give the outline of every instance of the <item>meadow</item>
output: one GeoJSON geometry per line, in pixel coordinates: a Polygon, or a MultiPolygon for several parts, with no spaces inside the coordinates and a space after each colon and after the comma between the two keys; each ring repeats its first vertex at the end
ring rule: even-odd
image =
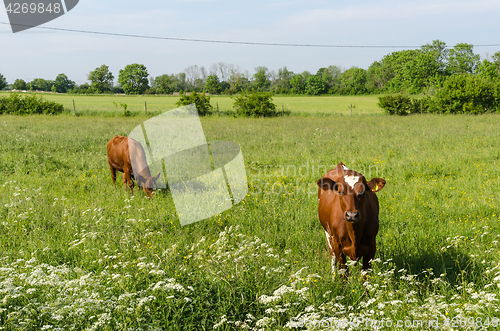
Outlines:
{"type": "MultiPolygon", "coordinates": [[[[138,111],[134,117],[108,116],[104,114],[114,99],[85,97],[78,102],[100,100],[103,108],[95,105],[96,114],[45,116],[0,116],[0,330],[344,330],[400,329],[427,330],[497,329],[500,322],[500,115],[465,116],[423,115],[392,117],[375,110],[359,116],[346,116],[351,99],[344,97],[335,116],[327,116],[326,98],[319,98],[300,115],[265,119],[209,116],[201,119],[207,141],[233,141],[242,147],[250,190],[244,201],[222,214],[185,226],[180,226],[169,190],[158,190],[151,201],[137,187],[133,196],[121,186],[113,187],[106,156],[106,142],[116,134],[126,135],[148,117],[138,111]],[[351,266],[349,278],[332,277],[324,234],[317,217],[317,179],[341,161],[369,178],[382,176],[388,183],[378,194],[380,205],[380,227],[373,269],[365,280],[359,266],[351,266]]],[[[148,97],[122,97],[139,108],[148,97]]],[[[362,100],[377,103],[374,96],[362,100]]]]}
{"type": "MultiPolygon", "coordinates": [[[[61,103],[69,110],[73,111],[73,99],[77,114],[88,115],[114,116],[123,113],[123,107],[119,104],[127,104],[127,109],[136,114],[145,114],[145,102],[149,113],[155,115],[176,108],[175,103],[179,100],[179,96],[149,95],[134,96],[126,95],[72,95],[45,93],[40,94],[43,98],[61,103]]],[[[297,116],[319,116],[342,115],[350,115],[350,106],[353,105],[353,115],[366,114],[381,114],[381,109],[377,106],[378,100],[377,95],[343,96],[295,96],[277,95],[272,98],[279,112],[283,110],[297,116]]],[[[222,114],[232,113],[234,100],[231,96],[222,95],[220,96],[211,96],[211,104],[216,112],[217,106],[222,114]]]]}

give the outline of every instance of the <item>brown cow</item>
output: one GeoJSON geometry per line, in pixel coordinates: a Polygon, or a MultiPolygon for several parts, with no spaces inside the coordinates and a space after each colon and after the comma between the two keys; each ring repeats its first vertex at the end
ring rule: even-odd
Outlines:
{"type": "Polygon", "coordinates": [[[368,183],[363,175],[346,167],[343,163],[339,163],[336,168],[329,171],[317,181],[319,206],[319,219],[324,229],[330,254],[332,271],[334,278],[338,260],[340,269],[346,269],[346,254],[352,260],[357,262],[363,256],[363,262],[362,270],[366,270],[371,267],[370,262],[376,253],[376,237],[379,227],[379,206],[378,199],[375,193],[384,187],[386,180],[379,178],[373,178],[368,183]]]}
{"type": "Polygon", "coordinates": [[[134,185],[133,178],[137,181],[138,185],[142,187],[147,196],[151,199],[153,189],[157,187],[156,182],[160,174],[159,172],[155,177],[151,176],[149,168],[146,161],[146,156],[142,145],[134,139],[117,135],[107,143],[107,148],[108,162],[110,167],[113,183],[114,185],[116,181],[116,170],[123,172],[122,181],[125,188],[128,184],[132,195],[134,185]],[[133,168],[137,170],[140,173],[134,173],[133,168]],[[135,167],[131,167],[133,163],[135,167]]]}

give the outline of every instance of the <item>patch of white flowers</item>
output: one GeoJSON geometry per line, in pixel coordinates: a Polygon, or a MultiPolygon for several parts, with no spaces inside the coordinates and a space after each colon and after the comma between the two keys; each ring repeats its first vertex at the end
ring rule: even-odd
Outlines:
{"type": "MultiPolygon", "coordinates": [[[[233,287],[235,283],[244,286],[250,281],[261,281],[260,287],[252,288],[252,314],[246,312],[238,318],[232,318],[229,312],[212,321],[214,329],[236,329],[258,331],[281,329],[334,330],[354,329],[345,321],[397,319],[403,316],[410,319],[427,319],[431,316],[443,322],[447,318],[483,318],[500,316],[500,257],[498,253],[498,236],[493,238],[494,232],[484,227],[476,240],[462,236],[449,237],[439,253],[465,248],[475,254],[470,259],[482,267],[484,274],[459,280],[453,285],[444,273],[439,275],[430,269],[413,274],[405,268],[397,267],[391,259],[383,261],[379,258],[372,261],[375,270],[361,274],[359,266],[351,265],[351,273],[346,280],[308,272],[309,267],[293,265],[289,262],[291,251],[279,252],[259,238],[242,235],[237,227],[228,227],[213,241],[203,238],[188,245],[174,245],[157,254],[144,256],[139,245],[134,249],[140,257],[133,261],[127,259],[123,252],[105,249],[98,253],[93,251],[92,271],[66,265],[53,265],[42,263],[35,258],[17,259],[4,255],[0,259],[0,330],[70,330],[74,329],[97,330],[161,330],[148,324],[152,319],[152,310],[163,306],[175,311],[198,302],[201,289],[188,280],[197,277],[224,285],[235,301],[240,300],[233,287]],[[469,250],[478,241],[490,240],[492,247],[485,251],[469,250]],[[347,285],[359,290],[355,297],[346,289],[347,285]],[[333,327],[323,327],[328,321],[339,322],[333,327]],[[273,288],[263,284],[272,279],[273,288]],[[432,291],[422,290],[425,283],[432,291]],[[318,288],[317,283],[328,284],[318,288]]],[[[92,249],[92,242],[107,235],[93,228],[86,229],[82,227],[73,233],[65,248],[72,252],[86,252],[92,249]]],[[[73,207],[62,210],[64,219],[84,217],[93,225],[105,222],[103,210],[99,208],[80,211],[73,207]]],[[[125,227],[144,227],[142,240],[163,235],[158,231],[150,230],[152,221],[147,219],[126,218],[125,227]]],[[[5,208],[12,208],[40,194],[39,190],[27,192],[16,187],[8,197],[14,197],[5,208]]],[[[35,211],[26,209],[9,215],[2,226],[15,227],[32,216],[35,211]]],[[[136,240],[132,234],[125,234],[119,243],[125,245],[136,240]]],[[[42,254],[49,254],[52,248],[45,245],[39,248],[42,254]]],[[[385,326],[371,325],[365,329],[392,329],[385,326]]],[[[53,201],[62,205],[64,198],[53,201]]],[[[16,185],[10,182],[3,185],[16,185]]]]}

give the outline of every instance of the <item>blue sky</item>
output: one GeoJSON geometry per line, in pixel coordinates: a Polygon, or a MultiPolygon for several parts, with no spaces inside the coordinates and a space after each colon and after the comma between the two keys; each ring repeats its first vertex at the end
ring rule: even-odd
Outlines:
{"type": "MultiPolygon", "coordinates": [[[[470,0],[368,1],[362,0],[346,1],[303,0],[289,1],[281,0],[255,1],[197,0],[151,1],[81,0],[75,8],[63,16],[42,25],[47,27],[166,37],[255,42],[351,45],[423,45],[437,39],[444,41],[449,47],[461,42],[473,44],[500,44],[500,0],[470,0]]],[[[86,82],[88,72],[103,64],[108,65],[116,78],[120,69],[131,63],[145,64],[150,75],[179,73],[190,65],[209,66],[220,61],[236,65],[252,74],[256,66],[265,66],[275,71],[284,66],[295,72],[309,71],[315,73],[319,68],[334,65],[345,67],[357,66],[366,69],[373,61],[380,60],[385,54],[401,49],[367,48],[311,48],[216,44],[145,39],[32,29],[13,34],[9,26],[0,24],[0,71],[10,83],[19,78],[29,81],[35,78],[54,79],[61,72],[78,83],[86,82]]],[[[477,47],[473,50],[483,58],[500,50],[500,46],[490,47],[477,47]]],[[[0,22],[8,22],[7,14],[3,6],[0,10],[0,22]]]]}

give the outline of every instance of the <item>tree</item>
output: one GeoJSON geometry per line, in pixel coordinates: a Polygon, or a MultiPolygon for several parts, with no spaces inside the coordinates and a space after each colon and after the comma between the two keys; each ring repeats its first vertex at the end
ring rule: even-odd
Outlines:
{"type": "Polygon", "coordinates": [[[13,85],[13,88],[17,90],[26,90],[26,82],[22,79],[16,79],[13,85]]]}
{"type": "Polygon", "coordinates": [[[51,89],[54,83],[53,81],[47,80],[41,78],[37,78],[27,84],[27,88],[33,91],[51,91],[51,89]]]}
{"type": "Polygon", "coordinates": [[[288,70],[286,66],[282,68],[278,69],[277,79],[274,81],[274,85],[273,89],[278,93],[283,93],[281,94],[289,93],[291,88],[290,80],[293,75],[293,72],[288,70]]]}
{"type": "Polygon", "coordinates": [[[112,89],[114,76],[109,70],[109,67],[104,64],[90,72],[87,77],[91,81],[91,85],[94,90],[98,93],[102,93],[106,90],[112,89]]]}
{"type": "Polygon", "coordinates": [[[95,91],[92,89],[90,84],[88,83],[84,83],[80,85],[76,85],[76,83],[74,89],[68,90],[69,93],[84,94],[89,94],[89,93],[93,94],[95,91]]]}
{"type": "Polygon", "coordinates": [[[432,44],[428,44],[421,46],[421,52],[432,54],[437,65],[438,70],[444,75],[447,64],[449,55],[449,51],[446,46],[446,43],[439,40],[433,40],[432,44]]]}
{"type": "Polygon", "coordinates": [[[441,75],[440,64],[436,60],[435,55],[431,53],[423,53],[420,51],[414,58],[403,66],[400,74],[403,81],[402,87],[409,93],[412,94],[421,93],[426,86],[430,85],[430,78],[441,75]]]}
{"type": "Polygon", "coordinates": [[[269,78],[269,69],[263,66],[260,66],[255,68],[256,73],[254,75],[254,80],[253,85],[257,91],[264,91],[268,89],[271,83],[270,79],[269,78]]]}
{"type": "Polygon", "coordinates": [[[245,74],[241,73],[241,71],[237,68],[232,70],[228,81],[229,87],[226,92],[230,94],[238,93],[244,90],[248,89],[248,88],[250,84],[249,80],[245,74]]]}
{"type": "Polygon", "coordinates": [[[499,74],[497,65],[493,62],[491,62],[486,59],[478,65],[476,69],[478,76],[480,76],[488,79],[493,80],[497,79],[499,74]]]}
{"type": "Polygon", "coordinates": [[[317,95],[322,94],[326,92],[326,85],[322,77],[322,72],[319,72],[319,76],[318,74],[309,76],[306,81],[305,88],[305,92],[310,95],[317,95]]]}
{"type": "Polygon", "coordinates": [[[475,73],[476,68],[479,64],[480,60],[479,54],[473,54],[473,45],[465,43],[460,43],[456,45],[449,51],[449,55],[448,64],[447,70],[452,74],[475,73]]]}
{"type": "Polygon", "coordinates": [[[161,75],[151,79],[151,81],[152,89],[158,94],[172,94],[174,91],[176,86],[175,77],[174,75],[162,74],[164,75],[161,75]]]}
{"type": "Polygon", "coordinates": [[[328,92],[332,93],[336,93],[338,88],[340,87],[340,77],[342,73],[342,71],[341,67],[331,65],[327,68],[321,68],[319,69],[317,74],[321,73],[322,78],[325,83],[327,91],[328,92]]]}
{"type": "Polygon", "coordinates": [[[240,68],[231,64],[223,62],[220,62],[216,64],[215,63],[211,65],[209,72],[210,75],[215,75],[219,77],[220,81],[227,81],[233,71],[240,71],[240,68]]]}
{"type": "Polygon", "coordinates": [[[221,90],[219,79],[217,76],[212,74],[207,77],[205,84],[205,89],[208,93],[213,94],[219,94],[221,90]]]}
{"type": "Polygon", "coordinates": [[[119,73],[118,81],[124,90],[126,94],[143,94],[145,90],[149,87],[148,82],[148,73],[146,68],[144,65],[135,63],[128,65],[123,69],[119,73]]]}
{"type": "Polygon", "coordinates": [[[205,88],[205,84],[207,77],[206,69],[203,66],[199,67],[196,65],[192,65],[183,70],[186,75],[187,90],[201,91],[205,88]]]}
{"type": "Polygon", "coordinates": [[[374,61],[368,68],[367,73],[366,87],[369,92],[382,91],[386,86],[388,82],[384,70],[385,69],[382,63],[378,61],[374,61]]]}
{"type": "Polygon", "coordinates": [[[291,93],[296,94],[303,94],[305,90],[305,83],[304,76],[301,74],[295,74],[297,75],[293,75],[290,80],[291,89],[291,93]]]}
{"type": "Polygon", "coordinates": [[[406,50],[394,52],[385,56],[380,62],[373,63],[367,74],[367,89],[372,90],[375,88],[387,90],[394,92],[420,93],[427,86],[431,84],[431,82],[435,77],[444,75],[444,70],[439,69],[444,66],[440,59],[444,56],[437,41],[435,46],[429,45],[421,46],[426,50],[415,49],[417,50],[406,50]]]}
{"type": "Polygon", "coordinates": [[[0,90],[1,90],[7,86],[7,82],[5,78],[1,73],[0,76],[0,90]]]}
{"type": "Polygon", "coordinates": [[[75,87],[75,82],[68,79],[68,77],[63,73],[57,76],[54,82],[55,91],[59,93],[65,93],[75,87]]]}
{"type": "Polygon", "coordinates": [[[353,95],[358,94],[362,94],[366,92],[366,83],[367,71],[364,69],[356,67],[352,67],[345,71],[340,78],[342,91],[343,94],[348,94],[353,95]]]}
{"type": "Polygon", "coordinates": [[[495,65],[497,69],[497,73],[500,77],[500,51],[498,51],[492,56],[492,60],[495,65]]]}
{"type": "Polygon", "coordinates": [[[186,91],[187,87],[186,76],[186,74],[182,72],[175,76],[175,80],[176,86],[175,91],[186,91]]]}

